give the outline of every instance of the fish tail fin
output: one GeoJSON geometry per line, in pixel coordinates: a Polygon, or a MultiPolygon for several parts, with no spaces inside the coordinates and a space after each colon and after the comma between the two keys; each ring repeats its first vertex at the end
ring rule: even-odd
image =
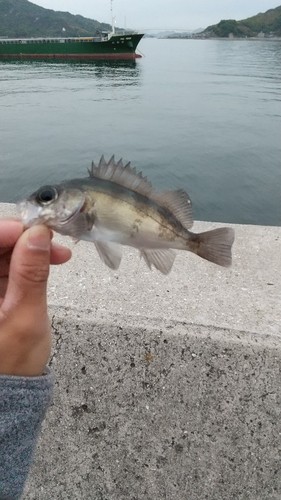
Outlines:
{"type": "Polygon", "coordinates": [[[231,266],[232,260],[231,249],[234,239],[234,229],[225,227],[212,230],[194,235],[195,237],[194,241],[197,243],[192,251],[201,257],[218,265],[225,267],[231,266]]]}

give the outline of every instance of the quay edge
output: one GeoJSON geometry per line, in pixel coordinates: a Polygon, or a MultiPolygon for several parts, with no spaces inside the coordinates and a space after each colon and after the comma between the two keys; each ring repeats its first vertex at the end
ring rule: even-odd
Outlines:
{"type": "MultiPolygon", "coordinates": [[[[173,271],[166,277],[150,271],[139,260],[136,250],[125,249],[120,271],[112,272],[102,264],[88,243],[81,242],[75,246],[66,238],[56,236],[57,241],[72,246],[73,258],[67,265],[53,267],[50,278],[48,296],[53,328],[54,344],[51,362],[57,381],[54,400],[44,423],[33,467],[25,491],[24,500],[58,498],[98,498],[102,500],[126,500],[134,497],[140,500],[156,500],[188,498],[195,500],[206,498],[276,500],[281,497],[278,450],[281,444],[280,397],[281,329],[281,310],[280,227],[230,225],[235,229],[236,237],[233,250],[233,266],[229,269],[221,269],[188,253],[178,252],[173,271]]],[[[218,223],[195,222],[193,230],[197,232],[222,226],[218,223]]],[[[14,205],[0,204],[0,216],[15,215],[14,205]]]]}

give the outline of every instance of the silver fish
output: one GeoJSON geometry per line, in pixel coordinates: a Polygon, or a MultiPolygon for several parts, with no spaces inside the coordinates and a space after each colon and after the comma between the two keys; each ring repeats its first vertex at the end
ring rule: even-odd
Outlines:
{"type": "Polygon", "coordinates": [[[169,274],[176,255],[173,249],[188,250],[207,260],[226,267],[231,266],[231,249],[234,238],[233,228],[221,228],[197,234],[189,231],[193,224],[191,200],[184,190],[156,192],[149,181],[128,164],[123,166],[122,160],[115,162],[114,155],[107,164],[103,155],[97,167],[93,162],[88,177],[66,181],[58,185],[49,185],[41,187],[26,200],[18,203],[18,211],[25,226],[29,227],[36,224],[44,224],[61,234],[71,236],[78,240],[93,241],[100,257],[108,267],[115,270],[119,267],[122,256],[122,245],[127,245],[138,249],[150,269],[152,265],[163,274],[169,274]]]}

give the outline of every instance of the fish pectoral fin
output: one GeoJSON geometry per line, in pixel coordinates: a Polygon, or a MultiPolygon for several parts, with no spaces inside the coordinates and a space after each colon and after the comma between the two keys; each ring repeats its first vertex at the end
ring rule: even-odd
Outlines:
{"type": "Polygon", "coordinates": [[[140,253],[142,258],[143,257],[147,265],[151,270],[151,265],[155,265],[153,266],[162,273],[166,275],[171,271],[176,255],[175,251],[168,249],[156,249],[154,250],[142,249],[140,253]]]}
{"type": "Polygon", "coordinates": [[[118,269],[119,268],[122,257],[122,250],[120,245],[115,243],[106,243],[99,241],[94,241],[95,245],[99,255],[102,261],[110,268],[114,270],[118,269]]]}

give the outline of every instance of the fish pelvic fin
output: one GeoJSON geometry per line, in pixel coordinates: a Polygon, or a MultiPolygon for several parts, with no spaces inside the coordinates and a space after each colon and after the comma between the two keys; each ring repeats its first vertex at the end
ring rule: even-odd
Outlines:
{"type": "Polygon", "coordinates": [[[122,249],[120,245],[115,243],[106,243],[98,241],[94,241],[98,253],[102,261],[110,268],[114,270],[118,269],[120,265],[122,257],[122,249]]]}
{"type": "Polygon", "coordinates": [[[152,265],[163,274],[166,275],[171,271],[176,255],[174,251],[170,249],[167,250],[157,249],[154,250],[142,249],[140,253],[150,270],[152,265]]]}
{"type": "Polygon", "coordinates": [[[195,253],[199,256],[209,261],[221,266],[226,267],[230,267],[232,262],[231,250],[234,239],[235,234],[233,229],[225,227],[226,228],[220,228],[197,234],[193,234],[194,238],[193,240],[195,243],[194,248],[190,248],[191,251],[195,253]]]}

